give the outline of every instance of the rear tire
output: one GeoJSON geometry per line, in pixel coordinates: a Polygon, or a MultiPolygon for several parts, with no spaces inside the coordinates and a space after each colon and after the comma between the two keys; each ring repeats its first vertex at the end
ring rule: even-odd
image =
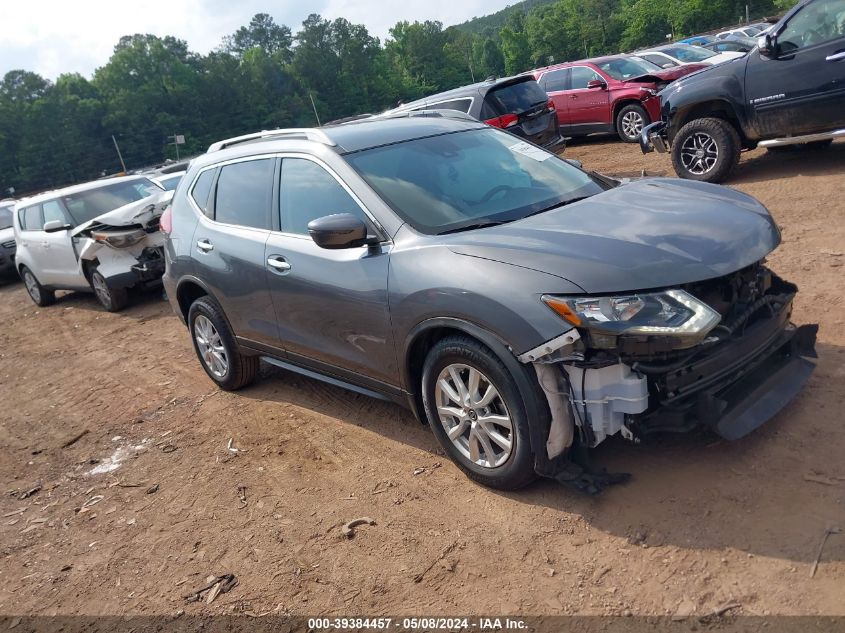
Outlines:
{"type": "Polygon", "coordinates": [[[124,288],[110,288],[101,273],[95,268],[91,274],[91,285],[96,297],[102,306],[109,312],[117,312],[123,309],[128,303],[128,291],[124,288]]]}
{"type": "Polygon", "coordinates": [[[44,288],[40,283],[32,272],[26,266],[22,266],[20,270],[21,277],[24,282],[27,291],[30,297],[37,306],[41,307],[45,307],[55,303],[55,292],[44,288]]]}
{"type": "Polygon", "coordinates": [[[641,130],[651,122],[650,118],[646,110],[641,105],[635,104],[629,104],[620,109],[616,117],[616,130],[619,137],[623,142],[634,143],[639,142],[641,130]]]}
{"type": "Polygon", "coordinates": [[[211,298],[204,296],[193,302],[188,311],[188,325],[193,345],[201,365],[209,377],[222,389],[230,391],[239,389],[254,381],[259,371],[260,361],[259,356],[247,356],[242,353],[236,341],[233,333],[219,306],[211,298]]]}
{"type": "Polygon", "coordinates": [[[519,389],[503,362],[488,347],[466,336],[453,336],[441,340],[430,350],[423,366],[422,379],[423,404],[428,421],[438,441],[449,456],[467,476],[483,485],[502,490],[516,490],[535,480],[528,419],[519,389]]]}
{"type": "Polygon", "coordinates": [[[722,182],[739,162],[741,147],[739,135],[733,125],[726,120],[715,118],[702,118],[692,120],[683,126],[673,140],[671,152],[673,166],[678,176],[687,179],[715,183],[722,182]]]}

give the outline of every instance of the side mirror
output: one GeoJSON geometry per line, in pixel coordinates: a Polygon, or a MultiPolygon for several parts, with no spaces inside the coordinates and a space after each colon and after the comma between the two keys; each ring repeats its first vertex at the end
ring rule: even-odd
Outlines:
{"type": "Polygon", "coordinates": [[[59,220],[52,220],[45,223],[43,227],[43,231],[49,233],[59,232],[65,230],[72,228],[71,225],[65,223],[59,220]]]}
{"type": "Polygon", "coordinates": [[[347,213],[340,213],[318,218],[308,223],[308,230],[311,237],[316,244],[322,248],[329,249],[339,249],[352,248],[364,245],[368,242],[367,228],[364,222],[354,215],[347,213]]]}
{"type": "Polygon", "coordinates": [[[587,86],[588,89],[606,89],[607,85],[603,80],[596,79],[588,81],[587,86]]]}
{"type": "Polygon", "coordinates": [[[767,33],[758,37],[757,42],[757,46],[759,53],[763,56],[771,58],[776,58],[776,53],[777,45],[775,37],[767,33]]]}

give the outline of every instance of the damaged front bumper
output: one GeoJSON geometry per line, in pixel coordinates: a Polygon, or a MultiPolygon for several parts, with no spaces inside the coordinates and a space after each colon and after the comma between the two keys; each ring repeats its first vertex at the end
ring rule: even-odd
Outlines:
{"type": "Polygon", "coordinates": [[[667,135],[667,123],[664,121],[658,121],[644,127],[641,131],[639,141],[640,147],[643,154],[650,153],[656,149],[658,153],[667,153],[669,146],[667,135]]]}
{"type": "Polygon", "coordinates": [[[616,432],[633,441],[657,433],[686,432],[696,428],[708,428],[727,440],[740,439],[773,417],[801,391],[815,368],[817,325],[796,326],[790,322],[795,287],[776,278],[771,290],[751,301],[729,321],[716,327],[709,338],[694,348],[668,352],[647,337],[620,343],[612,351],[590,348],[590,335],[575,328],[517,357],[521,362],[532,364],[549,404],[552,419],[544,439],[547,451],[537,462],[542,475],[573,444],[576,435],[583,447],[593,447],[616,432]]]}

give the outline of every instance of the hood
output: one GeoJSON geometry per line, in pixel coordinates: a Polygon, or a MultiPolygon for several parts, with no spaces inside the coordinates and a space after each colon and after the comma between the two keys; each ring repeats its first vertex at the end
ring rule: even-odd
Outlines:
{"type": "Polygon", "coordinates": [[[674,179],[645,179],[622,185],[579,202],[515,222],[449,236],[448,248],[457,253],[497,261],[556,275],[581,287],[585,292],[599,294],[671,287],[718,277],[736,271],[762,259],[779,244],[780,234],[766,208],[749,196],[721,186],[674,179]]]}
{"type": "Polygon", "coordinates": [[[14,227],[7,227],[9,228],[0,229],[0,243],[2,243],[10,240],[14,240],[14,227]]]}
{"type": "Polygon", "coordinates": [[[699,71],[712,68],[712,65],[701,63],[689,63],[684,65],[661,70],[646,74],[626,80],[626,83],[643,83],[666,84],[699,71]]]}
{"type": "Polygon", "coordinates": [[[708,58],[708,63],[713,64],[721,64],[736,59],[743,57],[747,54],[744,53],[727,51],[718,53],[715,57],[708,58]]]}
{"type": "Polygon", "coordinates": [[[89,229],[93,226],[102,224],[116,227],[138,225],[146,226],[151,220],[161,215],[174,195],[174,191],[161,191],[145,198],[125,205],[101,215],[76,227],[72,232],[73,236],[79,234],[89,229]]]}

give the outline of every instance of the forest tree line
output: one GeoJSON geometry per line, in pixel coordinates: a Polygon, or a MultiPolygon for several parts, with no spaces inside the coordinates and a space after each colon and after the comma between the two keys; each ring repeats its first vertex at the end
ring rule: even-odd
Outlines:
{"type": "MultiPolygon", "coordinates": [[[[11,70],[0,81],[0,199],[13,188],[17,196],[114,173],[121,169],[112,136],[116,138],[129,171],[176,157],[171,135],[184,135],[187,143],[179,148],[183,156],[200,153],[213,141],[261,129],[313,125],[356,114],[379,111],[416,98],[492,76],[506,76],[555,62],[630,50],[695,33],[735,23],[746,13],[743,0],[556,0],[548,3],[530,2],[527,11],[519,4],[490,16],[447,28],[437,21],[396,23],[383,43],[363,26],[340,18],[330,21],[312,13],[295,33],[266,14],[258,14],[206,56],[191,52],[183,39],[141,34],[122,36],[108,62],[89,79],[78,74],[63,74],[53,82],[27,70],[11,70]],[[502,15],[501,26],[491,18],[502,15]]],[[[752,19],[780,12],[790,7],[793,0],[749,0],[752,19]]]]}

